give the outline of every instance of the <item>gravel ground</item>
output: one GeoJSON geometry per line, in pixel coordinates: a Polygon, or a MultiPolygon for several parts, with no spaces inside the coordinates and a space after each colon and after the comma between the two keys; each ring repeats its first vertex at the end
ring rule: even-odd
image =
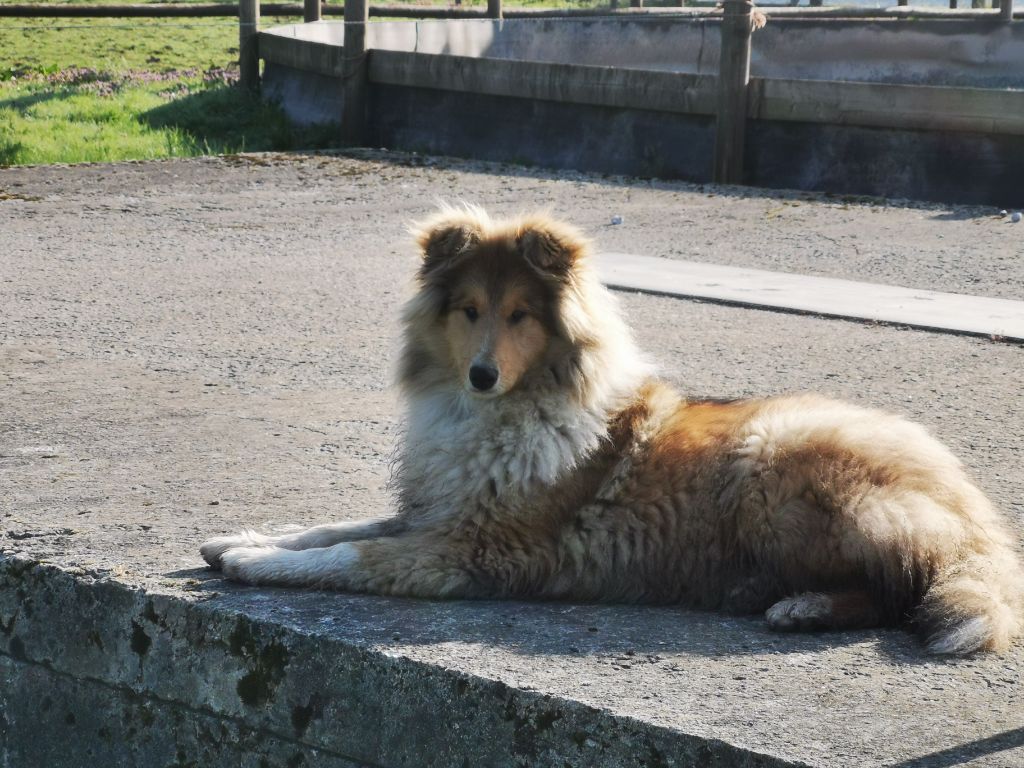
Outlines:
{"type": "MultiPolygon", "coordinates": [[[[294,226],[275,233],[302,245],[308,236],[315,245],[336,236],[336,226],[374,222],[380,251],[408,253],[404,223],[431,211],[436,200],[467,200],[504,214],[545,207],[588,230],[604,250],[794,272],[1010,299],[1024,299],[1024,222],[1015,225],[993,208],[953,206],[796,192],[784,193],[744,188],[629,179],[568,172],[553,173],[480,162],[445,160],[389,152],[360,152],[349,157],[252,155],[233,158],[161,163],[76,166],[73,174],[58,166],[0,171],[0,200],[22,196],[44,198],[22,209],[23,216],[68,216],[68,207],[78,207],[82,216],[94,211],[92,196],[105,194],[104,206],[123,204],[126,215],[170,186],[176,195],[192,195],[201,190],[237,196],[227,212],[220,206],[197,209],[197,223],[234,220],[258,194],[260,216],[304,202],[310,215],[318,212],[322,218],[315,231],[300,234],[294,226]],[[263,194],[271,189],[287,190],[289,198],[275,204],[263,194]],[[624,219],[620,226],[609,223],[616,214],[624,219]]],[[[160,218],[176,215],[170,203],[146,209],[160,218]]],[[[260,223],[246,220],[246,226],[257,230],[260,223]]]]}

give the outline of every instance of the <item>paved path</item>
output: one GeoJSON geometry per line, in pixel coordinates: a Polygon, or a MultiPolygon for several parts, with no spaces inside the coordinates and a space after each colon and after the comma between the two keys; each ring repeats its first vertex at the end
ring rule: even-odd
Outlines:
{"type": "Polygon", "coordinates": [[[601,278],[608,285],[618,290],[643,292],[686,299],[700,299],[733,305],[817,315],[823,317],[886,323],[892,325],[960,334],[972,334],[1017,343],[1024,342],[1024,301],[977,296],[799,274],[618,253],[597,253],[596,260],[601,278]]]}
{"type": "MultiPolygon", "coordinates": [[[[590,230],[601,249],[1012,299],[1024,296],[1021,230],[983,210],[916,207],[564,175],[369,153],[357,158],[274,156],[64,168],[0,170],[0,574],[0,699],[8,723],[46,722],[59,733],[102,754],[113,747],[83,726],[132,728],[132,716],[156,718],[152,756],[173,741],[199,764],[220,754],[197,734],[190,742],[173,717],[210,724],[262,744],[271,758],[318,753],[324,765],[496,764],[503,754],[530,765],[768,764],[772,765],[1024,765],[1024,646],[1004,657],[934,662],[901,630],[793,637],[769,634],[760,622],[666,609],[503,603],[436,603],[231,587],[201,568],[196,544],[215,532],[358,517],[387,509],[388,458],[400,425],[390,382],[399,306],[415,261],[404,227],[443,199],[466,198],[502,213],[545,206],[590,230]],[[64,698],[44,714],[24,703],[44,686],[64,686],[64,698]],[[108,691],[120,709],[97,707],[96,687],[108,691]]],[[[1024,346],[988,340],[624,293],[621,299],[642,343],[672,382],[696,395],[737,396],[816,389],[920,419],[954,448],[1020,531],[1024,530],[1024,346]]],[[[34,749],[13,726],[0,751],[16,762],[34,749]]]]}

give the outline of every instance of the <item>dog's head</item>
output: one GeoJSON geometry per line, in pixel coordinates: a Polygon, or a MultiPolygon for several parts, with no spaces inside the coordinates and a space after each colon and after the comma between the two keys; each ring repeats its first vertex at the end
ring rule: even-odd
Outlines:
{"type": "Polygon", "coordinates": [[[418,272],[419,293],[406,308],[406,352],[400,374],[403,384],[416,389],[443,383],[460,386],[477,398],[499,397],[513,390],[538,370],[558,378],[558,371],[577,345],[584,343],[578,302],[580,281],[588,243],[577,230],[540,214],[504,222],[494,222],[481,209],[468,206],[445,210],[415,230],[423,261],[418,272]]]}

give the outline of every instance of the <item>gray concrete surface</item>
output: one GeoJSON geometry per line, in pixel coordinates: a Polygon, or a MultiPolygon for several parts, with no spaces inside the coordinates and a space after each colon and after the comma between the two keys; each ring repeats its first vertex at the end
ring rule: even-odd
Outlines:
{"type": "Polygon", "coordinates": [[[774,271],[726,266],[632,254],[598,252],[594,259],[604,285],[623,291],[634,291],[687,299],[703,299],[730,305],[812,314],[825,317],[877,322],[920,329],[975,335],[1024,344],[1024,301],[984,297],[774,271]]]}
{"type": "MultiPolygon", "coordinates": [[[[404,226],[443,198],[463,197],[504,213],[546,205],[590,230],[602,248],[1017,298],[1024,283],[1017,230],[982,209],[900,206],[542,173],[366,152],[358,157],[249,157],[154,163],[0,170],[0,761],[12,766],[127,763],[277,765],[757,765],[1018,766],[1024,763],[1024,651],[951,662],[925,658],[913,637],[898,630],[798,636],[771,635],[759,621],[670,609],[558,604],[431,602],[235,587],[203,568],[196,547],[208,535],[245,526],[267,529],[375,514],[388,508],[388,459],[400,428],[397,402],[388,389],[400,305],[415,261],[404,226]]],[[[900,411],[925,423],[954,448],[1020,532],[1024,529],[1024,403],[1019,396],[1024,347],[984,340],[623,293],[631,323],[667,378],[693,394],[730,396],[813,389],[900,411]]]]}
{"type": "MultiPolygon", "coordinates": [[[[1019,63],[1024,57],[1024,32],[1012,25],[999,24],[996,20],[912,19],[789,19],[775,12],[766,26],[757,32],[753,42],[751,75],[757,77],[1014,88],[1024,85],[1019,63]]],[[[690,10],[676,15],[665,13],[609,18],[567,18],[375,21],[368,27],[368,47],[386,50],[576,64],[622,68],[717,74],[719,60],[720,20],[713,14],[697,19],[690,10]]],[[[289,24],[269,28],[266,35],[342,46],[343,23],[329,20],[313,24],[289,24]]]]}

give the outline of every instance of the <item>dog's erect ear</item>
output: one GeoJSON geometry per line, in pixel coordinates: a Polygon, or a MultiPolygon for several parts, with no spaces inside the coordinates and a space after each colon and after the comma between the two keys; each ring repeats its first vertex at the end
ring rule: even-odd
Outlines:
{"type": "Polygon", "coordinates": [[[485,211],[474,207],[466,206],[462,208],[445,208],[434,217],[414,227],[414,234],[423,258],[423,273],[430,272],[441,266],[452,262],[468,251],[482,239],[483,231],[487,219],[485,211]]]}
{"type": "Polygon", "coordinates": [[[543,272],[560,276],[567,275],[577,261],[585,255],[589,244],[586,238],[572,226],[542,216],[538,216],[523,221],[517,234],[517,244],[524,258],[537,269],[543,272]]]}

